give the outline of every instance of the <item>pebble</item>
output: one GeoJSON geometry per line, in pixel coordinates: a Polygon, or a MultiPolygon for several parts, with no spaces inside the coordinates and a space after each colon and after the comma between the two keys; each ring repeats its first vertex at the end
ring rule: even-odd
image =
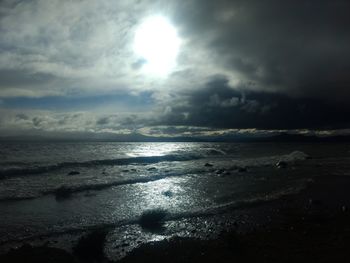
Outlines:
{"type": "Polygon", "coordinates": [[[70,175],[77,175],[81,173],[77,171],[76,171],[71,171],[67,174],[70,175]]]}
{"type": "Polygon", "coordinates": [[[248,171],[247,168],[243,167],[239,167],[241,168],[238,168],[238,172],[247,172],[248,171]]]}
{"type": "Polygon", "coordinates": [[[344,204],[342,207],[342,212],[346,212],[347,210],[347,208],[344,204]]]}

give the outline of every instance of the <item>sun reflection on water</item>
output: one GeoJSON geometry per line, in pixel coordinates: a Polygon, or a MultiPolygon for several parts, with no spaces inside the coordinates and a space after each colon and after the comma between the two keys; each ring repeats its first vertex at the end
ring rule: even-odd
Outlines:
{"type": "Polygon", "coordinates": [[[163,179],[152,183],[150,186],[143,190],[143,203],[145,204],[145,208],[150,209],[162,208],[167,210],[176,208],[181,203],[180,196],[183,196],[183,190],[180,185],[175,182],[178,181],[174,178],[170,179],[163,179]]]}
{"type": "Polygon", "coordinates": [[[166,155],[179,153],[188,151],[193,148],[193,145],[185,143],[145,143],[138,145],[134,148],[132,152],[127,153],[128,156],[133,157],[145,157],[160,156],[164,156],[166,155]]]}

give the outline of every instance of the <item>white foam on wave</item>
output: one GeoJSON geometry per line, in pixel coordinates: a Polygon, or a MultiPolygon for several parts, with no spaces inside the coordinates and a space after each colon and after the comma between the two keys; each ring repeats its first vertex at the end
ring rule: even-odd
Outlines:
{"type": "Polygon", "coordinates": [[[224,151],[214,148],[205,148],[198,151],[175,151],[170,153],[166,155],[154,156],[141,156],[124,158],[110,159],[100,159],[92,160],[81,162],[65,162],[53,164],[45,165],[41,166],[36,164],[24,164],[21,166],[8,166],[4,168],[0,168],[0,180],[9,176],[17,176],[30,175],[41,174],[67,168],[83,167],[104,166],[124,165],[128,165],[133,163],[138,164],[149,164],[161,162],[184,161],[194,160],[198,159],[205,158],[212,156],[218,156],[227,155],[224,151]]]}
{"type": "Polygon", "coordinates": [[[205,153],[210,156],[211,155],[226,155],[226,152],[222,150],[214,148],[207,148],[203,150],[205,151],[205,153]]]}

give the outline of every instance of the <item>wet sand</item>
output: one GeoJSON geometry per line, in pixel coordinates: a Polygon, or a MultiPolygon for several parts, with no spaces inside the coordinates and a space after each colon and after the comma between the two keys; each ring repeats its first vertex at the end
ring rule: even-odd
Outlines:
{"type": "MultiPolygon", "coordinates": [[[[350,190],[350,176],[321,176],[315,178],[305,190],[295,195],[286,196],[278,200],[263,203],[248,208],[235,210],[225,217],[232,217],[232,224],[218,236],[204,240],[191,237],[173,237],[169,239],[143,244],[133,250],[117,262],[350,262],[350,190]]],[[[32,247],[28,245],[10,251],[4,255],[0,256],[0,262],[111,262],[103,254],[103,244],[106,234],[105,230],[98,230],[79,241],[70,254],[64,250],[48,246],[32,247]]]]}
{"type": "Polygon", "coordinates": [[[170,240],[146,244],[135,250],[120,262],[261,262],[350,262],[350,206],[350,194],[348,190],[350,185],[350,177],[342,176],[330,177],[320,177],[306,189],[297,195],[293,195],[252,208],[238,212],[247,214],[244,222],[237,222],[237,228],[221,233],[218,238],[210,240],[198,240],[187,238],[174,238],[170,240]]]}

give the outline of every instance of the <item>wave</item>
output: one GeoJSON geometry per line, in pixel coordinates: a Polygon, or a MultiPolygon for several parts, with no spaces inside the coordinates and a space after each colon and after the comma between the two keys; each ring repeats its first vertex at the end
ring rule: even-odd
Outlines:
{"type": "MultiPolygon", "coordinates": [[[[201,165],[194,170],[187,170],[186,172],[178,171],[173,172],[169,171],[165,173],[153,173],[148,176],[141,176],[118,180],[107,181],[95,183],[76,185],[62,185],[56,188],[45,190],[40,192],[21,195],[8,195],[0,197],[0,201],[11,201],[37,198],[42,196],[51,194],[55,195],[57,199],[63,199],[71,196],[75,193],[92,190],[98,191],[115,186],[128,185],[151,182],[163,179],[168,177],[198,174],[202,167],[201,165]]],[[[36,169],[19,170],[24,174],[37,173],[37,174],[67,167],[80,166],[113,165],[119,165],[135,163],[147,164],[165,161],[181,161],[194,159],[199,157],[191,156],[191,158],[184,158],[184,156],[176,155],[164,155],[166,156],[146,157],[137,157],[112,160],[99,160],[80,163],[65,163],[55,166],[39,167],[37,171],[36,169]]],[[[284,162],[290,164],[310,158],[307,154],[299,151],[295,151],[289,154],[239,160],[230,160],[230,166],[224,167],[224,165],[222,171],[226,170],[233,175],[242,167],[247,168],[276,166],[280,162],[284,162]]],[[[16,175],[20,175],[22,173],[13,173],[16,175]]],[[[213,172],[209,170],[206,172],[210,173],[213,172]]]]}
{"type": "Polygon", "coordinates": [[[227,155],[224,151],[214,148],[203,148],[198,151],[175,151],[171,153],[166,155],[152,156],[136,156],[123,158],[107,159],[99,159],[86,161],[76,162],[63,162],[54,164],[46,165],[38,165],[27,163],[22,163],[18,162],[12,163],[6,163],[6,165],[11,167],[4,168],[0,168],[0,179],[2,179],[11,176],[32,175],[45,173],[63,169],[65,168],[82,167],[105,166],[121,165],[138,164],[149,164],[161,162],[189,161],[214,156],[227,155]]]}
{"type": "Polygon", "coordinates": [[[103,189],[115,186],[128,185],[132,184],[145,183],[151,182],[163,179],[170,176],[174,176],[175,175],[163,174],[158,174],[160,175],[149,176],[123,180],[103,183],[83,185],[76,186],[72,187],[66,186],[64,185],[58,188],[47,191],[42,192],[43,195],[51,194],[55,195],[57,199],[63,199],[69,197],[71,194],[85,191],[94,190],[103,190],[103,189]]]}
{"type": "Polygon", "coordinates": [[[200,210],[193,213],[194,216],[198,214],[200,216],[208,216],[225,213],[233,209],[246,208],[251,206],[255,206],[267,202],[277,200],[285,196],[296,194],[305,189],[306,185],[305,183],[297,186],[293,186],[266,194],[258,194],[254,197],[246,199],[228,202],[207,208],[207,209],[200,210]]]}
{"type": "Polygon", "coordinates": [[[213,148],[206,148],[204,149],[203,149],[206,155],[209,156],[213,155],[215,156],[226,155],[228,154],[224,151],[219,149],[213,148]]]}
{"type": "MultiPolygon", "coordinates": [[[[181,153],[175,154],[177,153],[159,156],[145,156],[110,159],[93,160],[81,162],[65,162],[43,166],[38,165],[33,167],[29,164],[22,164],[22,167],[18,167],[4,168],[0,169],[0,179],[4,179],[11,176],[17,176],[41,174],[59,170],[67,168],[82,167],[107,166],[137,164],[149,164],[163,162],[188,161],[206,158],[212,156],[226,156],[225,152],[221,150],[213,148],[203,148],[202,153],[194,152],[181,153]]],[[[279,156],[264,157],[244,160],[231,160],[234,164],[242,166],[265,166],[273,164],[279,161],[290,163],[295,161],[307,159],[308,155],[299,151],[295,151],[290,154],[279,156]]]]}
{"type": "Polygon", "coordinates": [[[104,166],[122,165],[137,164],[149,164],[161,162],[185,161],[194,160],[207,157],[199,154],[188,153],[190,154],[172,154],[160,156],[133,157],[113,159],[92,160],[83,162],[65,162],[44,166],[30,166],[14,168],[7,168],[0,170],[0,178],[5,178],[11,176],[29,175],[45,173],[62,169],[66,168],[81,167],[91,167],[103,165],[104,166]]]}
{"type": "MultiPolygon", "coordinates": [[[[305,184],[301,184],[298,186],[290,187],[269,193],[270,194],[263,194],[250,198],[237,200],[202,208],[196,209],[191,211],[175,212],[175,213],[165,209],[164,210],[166,214],[164,221],[177,221],[185,219],[196,218],[201,217],[206,218],[218,215],[226,214],[234,211],[238,209],[255,207],[267,202],[275,201],[285,196],[297,194],[305,188],[305,184]]],[[[138,216],[111,222],[74,227],[63,229],[56,229],[49,233],[37,234],[18,239],[0,241],[0,245],[10,242],[20,242],[51,237],[69,234],[79,234],[88,231],[103,229],[108,229],[112,230],[113,228],[139,224],[141,214],[145,211],[140,211],[140,215],[138,216]]],[[[164,209],[160,207],[154,209],[164,209]]]]}
{"type": "Polygon", "coordinates": [[[177,177],[182,176],[185,174],[173,173],[169,173],[163,174],[157,174],[149,176],[133,178],[121,180],[98,183],[86,184],[72,186],[66,185],[62,185],[56,188],[51,189],[42,191],[41,192],[17,195],[12,195],[0,196],[0,202],[5,201],[16,201],[33,199],[41,197],[47,195],[55,195],[56,199],[60,200],[71,197],[75,193],[87,191],[96,191],[103,190],[115,186],[130,185],[142,183],[147,183],[152,182],[163,179],[169,177],[177,177]]]}

